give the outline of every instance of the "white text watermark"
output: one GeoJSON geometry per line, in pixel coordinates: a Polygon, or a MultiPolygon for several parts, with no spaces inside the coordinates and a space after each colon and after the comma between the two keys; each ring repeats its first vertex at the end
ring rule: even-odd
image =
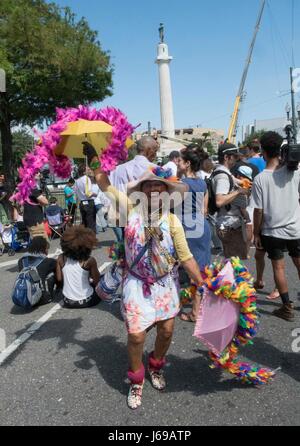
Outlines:
{"type": "Polygon", "coordinates": [[[110,222],[110,226],[121,227],[126,227],[130,224],[131,216],[140,215],[145,224],[153,227],[157,227],[161,225],[161,217],[170,214],[176,215],[175,224],[179,221],[180,226],[184,227],[186,237],[189,239],[195,239],[203,237],[205,226],[205,195],[201,192],[194,193],[186,192],[183,197],[181,193],[177,192],[170,193],[166,192],[158,193],[152,193],[150,197],[142,192],[134,192],[127,198],[118,200],[113,194],[108,194],[113,208],[116,211],[111,215],[110,222]]]}
{"type": "Polygon", "coordinates": [[[292,351],[295,353],[300,353],[300,328],[295,328],[292,333],[292,337],[295,338],[293,342],[292,343],[292,351]]]}

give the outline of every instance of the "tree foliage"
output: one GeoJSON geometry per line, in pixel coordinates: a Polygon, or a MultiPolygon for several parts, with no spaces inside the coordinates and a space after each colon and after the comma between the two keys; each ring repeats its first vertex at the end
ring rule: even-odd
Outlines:
{"type": "MultiPolygon", "coordinates": [[[[22,160],[27,152],[32,150],[34,143],[34,138],[26,128],[21,128],[12,132],[12,147],[13,169],[15,174],[17,173],[17,169],[21,166],[22,160]]],[[[0,141],[0,164],[1,166],[3,161],[1,155],[2,149],[0,141]]]]}
{"type": "Polygon", "coordinates": [[[13,146],[12,144],[13,157],[13,161],[14,173],[16,173],[18,168],[22,165],[22,160],[27,152],[32,150],[34,143],[34,138],[27,129],[20,129],[13,132],[12,136],[13,146]]]}
{"type": "Polygon", "coordinates": [[[209,155],[211,156],[215,154],[214,148],[212,143],[211,140],[211,133],[209,132],[202,134],[202,138],[194,138],[193,137],[192,142],[198,144],[202,149],[206,150],[209,155]]]}
{"type": "Polygon", "coordinates": [[[243,143],[244,146],[248,146],[249,145],[255,140],[260,140],[262,136],[266,133],[266,130],[259,130],[261,131],[256,131],[254,132],[246,138],[245,139],[243,143]]]}
{"type": "Polygon", "coordinates": [[[32,124],[51,118],[55,115],[55,107],[75,106],[102,100],[107,96],[111,95],[112,71],[109,54],[101,49],[101,45],[97,40],[97,33],[89,28],[87,21],[83,18],[77,22],[69,8],[61,9],[53,3],[49,4],[42,0],[1,0],[0,7],[0,63],[7,71],[7,90],[10,113],[13,123],[32,124]]]}
{"type": "Polygon", "coordinates": [[[0,127],[4,170],[10,185],[13,186],[13,160],[11,127],[15,125],[32,125],[52,120],[55,116],[56,107],[73,107],[101,101],[106,97],[112,94],[112,76],[113,70],[110,64],[110,56],[108,52],[102,50],[101,45],[97,38],[97,32],[91,30],[85,18],[77,20],[69,8],[60,8],[53,3],[48,3],[44,0],[0,0],[0,67],[6,71],[6,93],[0,93],[0,127]]]}

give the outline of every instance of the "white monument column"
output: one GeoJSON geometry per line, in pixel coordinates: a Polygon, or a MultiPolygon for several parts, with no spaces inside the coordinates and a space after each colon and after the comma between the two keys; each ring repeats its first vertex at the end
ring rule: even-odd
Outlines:
{"type": "MultiPolygon", "coordinates": [[[[162,23],[159,28],[160,36],[160,42],[158,46],[158,55],[156,61],[158,65],[159,71],[160,99],[161,115],[161,126],[162,136],[165,136],[173,138],[175,137],[175,129],[173,107],[172,91],[170,73],[170,63],[173,59],[170,55],[169,57],[168,46],[164,41],[164,28],[162,23]]],[[[177,145],[166,140],[162,140],[160,151],[162,155],[168,155],[171,151],[176,149],[177,145]]]]}

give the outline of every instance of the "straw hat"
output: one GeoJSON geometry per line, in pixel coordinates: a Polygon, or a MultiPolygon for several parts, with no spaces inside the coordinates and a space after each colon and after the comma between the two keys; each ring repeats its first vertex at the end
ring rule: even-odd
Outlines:
{"type": "Polygon", "coordinates": [[[176,177],[172,176],[172,172],[170,168],[166,170],[158,166],[153,168],[151,168],[141,177],[138,180],[128,183],[127,188],[127,194],[129,195],[135,192],[141,192],[142,184],[148,181],[158,181],[167,185],[168,191],[171,195],[174,192],[179,192],[183,196],[186,191],[187,193],[189,189],[188,185],[182,182],[176,177]]]}

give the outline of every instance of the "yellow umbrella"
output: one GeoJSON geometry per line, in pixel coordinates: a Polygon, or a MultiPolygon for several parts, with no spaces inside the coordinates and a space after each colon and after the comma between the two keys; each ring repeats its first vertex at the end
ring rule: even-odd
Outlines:
{"type": "MultiPolygon", "coordinates": [[[[112,133],[112,126],[102,121],[92,121],[80,119],[80,120],[69,123],[65,131],[61,133],[62,140],[55,150],[55,155],[65,155],[71,158],[84,158],[82,142],[87,141],[93,145],[99,154],[110,144],[112,133]]],[[[129,137],[126,142],[127,150],[135,143],[129,137]]]]}

